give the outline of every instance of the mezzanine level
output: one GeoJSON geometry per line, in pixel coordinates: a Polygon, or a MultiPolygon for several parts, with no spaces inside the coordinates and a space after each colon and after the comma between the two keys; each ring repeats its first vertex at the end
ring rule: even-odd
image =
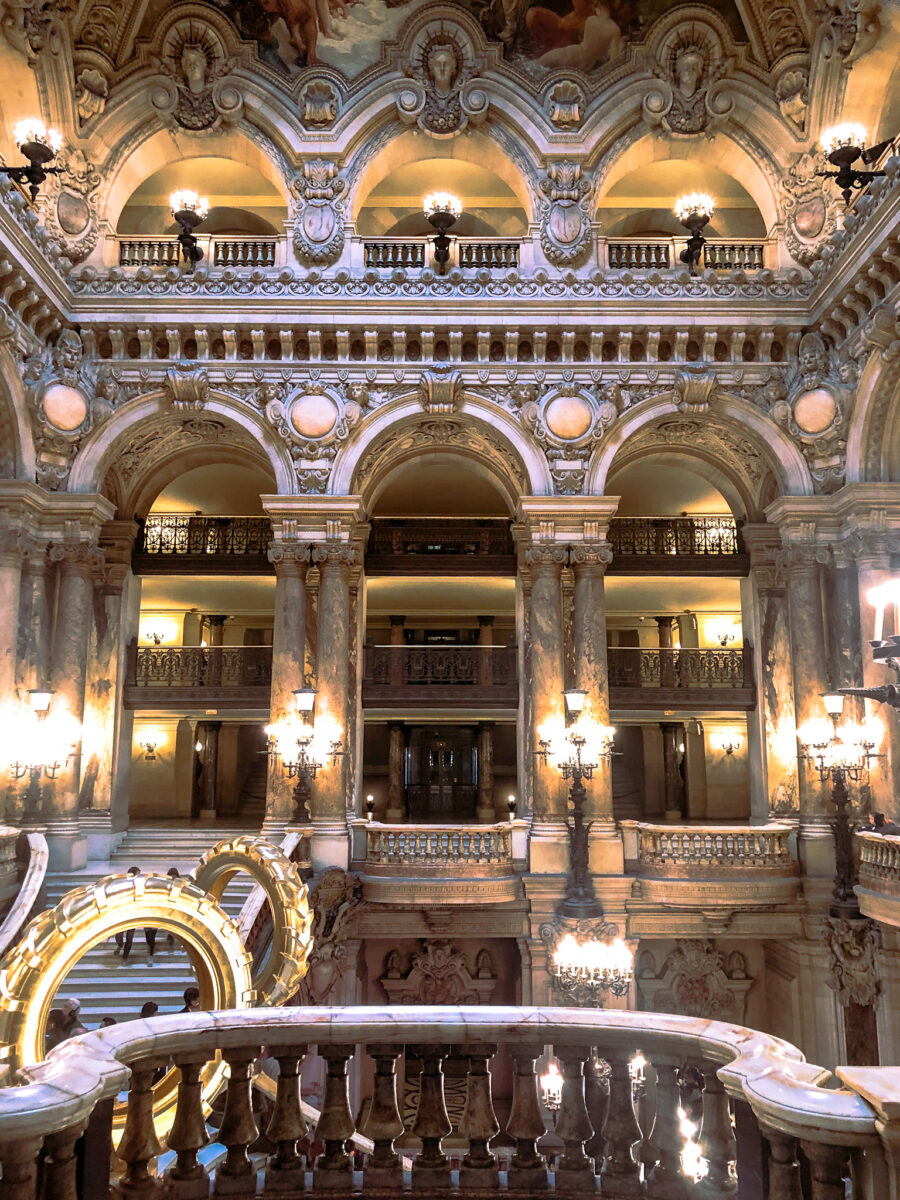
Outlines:
{"type": "MultiPolygon", "coordinates": [[[[502,518],[373,518],[367,547],[366,568],[369,574],[423,576],[458,573],[462,564],[466,575],[514,576],[518,564],[509,521],[502,518]]],[[[190,574],[205,570],[226,574],[271,572],[266,553],[272,534],[270,519],[262,517],[168,513],[154,513],[139,521],[139,531],[132,558],[133,569],[140,574],[190,574]]],[[[607,537],[614,556],[607,572],[611,574],[670,574],[675,565],[679,575],[745,575],[749,565],[738,522],[725,514],[712,516],[673,516],[613,517],[607,537]]]]}

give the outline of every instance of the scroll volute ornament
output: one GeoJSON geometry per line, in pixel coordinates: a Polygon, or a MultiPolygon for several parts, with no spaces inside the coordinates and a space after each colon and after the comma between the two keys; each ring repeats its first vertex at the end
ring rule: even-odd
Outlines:
{"type": "Polygon", "coordinates": [[[338,164],[324,159],[314,159],[303,163],[302,173],[295,177],[291,186],[298,200],[294,236],[294,247],[300,261],[308,265],[333,263],[339,258],[344,246],[343,203],[340,198],[346,189],[346,181],[340,176],[338,164]]]}
{"type": "Polygon", "coordinates": [[[548,261],[558,266],[574,266],[586,257],[591,241],[590,199],[593,185],[584,177],[582,164],[564,160],[549,163],[539,186],[546,199],[542,201],[541,244],[548,261]]]}

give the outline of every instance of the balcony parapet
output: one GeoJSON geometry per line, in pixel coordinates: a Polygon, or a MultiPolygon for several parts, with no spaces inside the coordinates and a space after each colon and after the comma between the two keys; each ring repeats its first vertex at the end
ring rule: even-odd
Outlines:
{"type": "Polygon", "coordinates": [[[749,709],[756,706],[751,647],[745,646],[739,649],[611,647],[608,652],[608,672],[611,707],[617,709],[656,707],[671,708],[698,705],[708,709],[749,709]]]}
{"type": "MultiPolygon", "coordinates": [[[[131,1179],[143,1179],[157,1142],[147,1093],[157,1066],[195,1067],[220,1051],[233,1066],[228,1089],[230,1120],[220,1130],[230,1166],[238,1164],[250,1195],[258,1164],[281,1192],[289,1181],[298,1193],[343,1192],[364,1195],[404,1194],[411,1176],[390,1152],[401,1129],[394,1087],[376,1092],[379,1103],[360,1130],[380,1140],[356,1176],[343,1144],[357,1129],[349,1102],[348,1061],[360,1052],[392,1067],[406,1046],[415,1046],[431,1103],[416,1116],[410,1130],[427,1140],[412,1164],[415,1191],[425,1194],[436,1179],[442,1195],[561,1193],[620,1193],[619,1163],[633,1163],[634,1195],[640,1191],[638,1163],[654,1160],[635,1120],[627,1064],[639,1048],[658,1080],[653,1102],[657,1142],[665,1129],[679,1147],[676,1068],[688,1060],[704,1073],[704,1116],[711,1128],[700,1135],[712,1179],[724,1182],[748,1163],[752,1181],[761,1161],[760,1135],[771,1138],[777,1151],[769,1165],[771,1195],[800,1194],[796,1139],[814,1167],[821,1195],[843,1194],[842,1178],[852,1151],[865,1149],[872,1169],[855,1174],[854,1200],[878,1200],[896,1187],[896,1073],[892,1068],[838,1069],[847,1086],[837,1088],[829,1070],[806,1062],[800,1050],[779,1038],[733,1024],[671,1015],[621,1010],[416,1006],[382,1011],[371,1008],[287,1008],[181,1014],[131,1022],[69,1040],[52,1052],[48,1061],[22,1071],[22,1086],[0,1089],[0,1158],[4,1179],[16,1180],[16,1200],[36,1200],[38,1167],[45,1141],[58,1175],[77,1155],[93,1166],[92,1200],[111,1196],[109,1175],[112,1105],[103,1103],[128,1090],[128,1137],[120,1147],[131,1179]],[[297,1116],[296,1064],[314,1046],[328,1064],[329,1080],[317,1131],[327,1147],[309,1173],[293,1145],[304,1129],[297,1116]],[[257,1136],[247,1081],[262,1044],[281,1065],[278,1090],[266,1076],[256,1078],[275,1098],[274,1126],[290,1134],[271,1163],[250,1162],[245,1149],[257,1136]],[[566,1079],[557,1126],[577,1131],[554,1172],[534,1144],[551,1122],[540,1106],[535,1062],[552,1043],[566,1079]],[[450,1048],[469,1065],[466,1081],[469,1156],[458,1176],[442,1154],[441,1142],[448,1127],[441,1063],[450,1048]],[[498,1048],[518,1063],[507,1135],[516,1149],[516,1158],[487,1148],[498,1126],[483,1074],[498,1048]],[[583,1073],[596,1051],[612,1063],[609,1111],[599,1131],[610,1150],[593,1161],[583,1153],[583,1144],[594,1132],[584,1100],[583,1073]],[[748,1106],[732,1135],[728,1098],[748,1106]]],[[[200,1093],[187,1082],[179,1094],[180,1128],[204,1127],[200,1093]]],[[[666,1150],[678,1170],[678,1150],[666,1150]]]]}
{"type": "Polygon", "coordinates": [[[372,518],[366,556],[367,574],[437,575],[443,572],[458,573],[463,565],[466,575],[514,575],[516,571],[516,556],[508,519],[494,519],[372,518]]]}
{"type": "Polygon", "coordinates": [[[217,706],[239,708],[269,708],[273,650],[271,646],[161,646],[139,647],[133,644],[129,647],[125,691],[126,706],[160,710],[174,704],[215,702],[217,706]]]}
{"type": "Polygon", "coordinates": [[[793,828],[789,825],[676,825],[621,821],[628,874],[639,876],[634,895],[642,900],[684,908],[714,909],[720,907],[734,910],[789,903],[797,897],[799,872],[792,841],[793,828]]]}
{"type": "Polygon", "coordinates": [[[611,520],[607,539],[613,551],[613,559],[606,573],[643,574],[670,573],[674,570],[681,574],[724,575],[745,575],[749,569],[749,558],[744,549],[739,524],[729,515],[679,517],[667,516],[615,517],[611,520]]]}
{"type": "MultiPolygon", "coordinates": [[[[679,255],[685,246],[685,238],[649,237],[599,237],[598,241],[598,261],[602,267],[612,270],[667,270],[681,266],[679,255]]],[[[776,265],[778,250],[777,240],[761,238],[749,239],[707,238],[703,248],[703,267],[707,269],[757,271],[776,265]]]]}
{"type": "Polygon", "coordinates": [[[521,888],[518,876],[525,869],[527,850],[527,821],[520,819],[488,825],[482,824],[439,825],[429,824],[389,824],[358,819],[352,822],[353,858],[360,863],[366,898],[375,902],[429,904],[497,903],[520,898],[521,888]]]}
{"type": "Polygon", "coordinates": [[[858,831],[854,837],[859,858],[859,882],[855,890],[862,915],[900,927],[900,836],[858,831]]]}
{"type": "Polygon", "coordinates": [[[517,650],[514,646],[406,645],[368,645],[364,647],[363,705],[367,707],[401,707],[412,703],[464,709],[474,705],[510,708],[518,703],[517,650]]]}
{"type": "Polygon", "coordinates": [[[214,570],[220,573],[272,572],[266,552],[273,535],[269,518],[224,515],[202,516],[187,514],[154,513],[138,521],[139,530],[132,559],[135,572],[143,574],[163,573],[167,574],[214,570]]]}

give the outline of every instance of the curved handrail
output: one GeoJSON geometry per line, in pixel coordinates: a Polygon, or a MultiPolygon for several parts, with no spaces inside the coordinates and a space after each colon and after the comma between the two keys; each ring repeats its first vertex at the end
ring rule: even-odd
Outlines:
{"type": "Polygon", "coordinates": [[[0,925],[0,959],[4,955],[18,937],[29,918],[39,897],[45,879],[48,862],[48,848],[45,836],[38,832],[24,832],[19,835],[19,840],[25,838],[29,849],[28,864],[17,895],[12,906],[0,925]]]}
{"type": "Polygon", "coordinates": [[[58,1047],[47,1062],[19,1071],[23,1086],[0,1089],[0,1141],[60,1131],[86,1119],[97,1102],[115,1094],[127,1084],[127,1063],[146,1056],[208,1053],[243,1042],[268,1045],[270,1053],[283,1047],[375,1042],[402,1045],[433,1040],[442,1044],[528,1042],[576,1047],[628,1041],[648,1054],[685,1054],[720,1064],[719,1075],[731,1096],[748,1101],[760,1122],[815,1142],[877,1144],[876,1112],[850,1089],[829,1087],[832,1072],[806,1062],[800,1050],[781,1039],[745,1027],[687,1017],[634,1011],[574,1009],[428,1006],[390,1010],[374,1007],[253,1009],[156,1017],[82,1035],[58,1047]]]}

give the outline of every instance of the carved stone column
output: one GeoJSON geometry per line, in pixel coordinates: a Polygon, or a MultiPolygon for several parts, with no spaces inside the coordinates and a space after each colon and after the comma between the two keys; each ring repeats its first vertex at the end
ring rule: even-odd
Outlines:
{"type": "Polygon", "coordinates": [[[663,721],[660,725],[663,741],[666,820],[676,822],[684,820],[685,814],[685,790],[682,772],[683,751],[679,748],[683,746],[684,728],[680,723],[663,721]]]}
{"type": "MultiPolygon", "coordinates": [[[[561,576],[567,553],[561,546],[545,548],[531,548],[526,553],[526,561],[531,573],[530,616],[531,650],[531,679],[521,681],[520,686],[530,686],[532,721],[531,742],[533,751],[537,751],[541,738],[555,729],[557,738],[564,728],[563,698],[564,680],[564,645],[561,576]]],[[[533,808],[535,821],[562,820],[565,813],[565,796],[558,769],[552,764],[542,764],[534,758],[529,765],[533,772],[533,808]]]]}
{"type": "Polygon", "coordinates": [[[404,728],[402,722],[390,722],[388,727],[389,737],[388,760],[388,799],[386,815],[387,822],[397,823],[405,820],[406,814],[404,791],[404,769],[405,749],[404,728]]]}
{"type": "Polygon", "coordinates": [[[495,814],[493,800],[494,773],[493,769],[494,757],[493,737],[494,729],[494,722],[480,722],[479,726],[478,741],[478,797],[476,815],[478,821],[489,823],[493,822],[495,814]]]}
{"type": "Polygon", "coordinates": [[[35,540],[29,547],[27,559],[23,565],[19,620],[19,646],[17,670],[17,685],[21,694],[34,687],[48,686],[50,678],[50,665],[52,642],[52,593],[51,566],[47,552],[47,543],[35,540]]]}
{"type": "MultiPolygon", "coordinates": [[[[606,567],[612,559],[612,549],[599,539],[572,546],[571,553],[574,580],[573,641],[574,685],[586,693],[586,717],[602,725],[609,725],[609,701],[605,583],[604,578],[606,567]]],[[[611,761],[607,759],[600,762],[587,789],[585,816],[590,825],[590,860],[592,870],[601,873],[617,873],[624,869],[624,860],[621,840],[617,833],[613,814],[611,761]]]]}
{"type": "Polygon", "coordinates": [[[83,866],[86,860],[86,841],[79,831],[77,819],[80,771],[80,728],[83,721],[88,651],[92,631],[94,581],[103,563],[103,554],[96,542],[71,539],[50,545],[49,559],[58,565],[58,589],[52,653],[52,686],[55,693],[51,706],[51,713],[65,711],[77,722],[79,727],[79,742],[75,751],[61,767],[52,789],[48,789],[45,810],[51,869],[60,870],[83,866]]]}
{"type": "MultiPolygon", "coordinates": [[[[861,669],[863,687],[875,687],[897,683],[897,675],[891,668],[874,660],[868,644],[875,636],[876,607],[868,597],[873,590],[896,576],[896,572],[891,570],[890,546],[883,536],[870,534],[862,538],[856,560],[858,597],[861,631],[862,658],[861,669]]],[[[894,780],[900,768],[900,722],[884,706],[866,700],[865,711],[881,720],[885,733],[879,749],[886,757],[875,762],[870,773],[870,784],[873,808],[897,819],[894,780]]],[[[900,631],[886,625],[883,631],[885,636],[900,631]]]]}
{"type": "Polygon", "coordinates": [[[341,859],[328,865],[346,866],[348,759],[352,752],[350,715],[351,691],[351,635],[350,572],[359,563],[356,547],[327,541],[313,548],[313,561],[320,566],[318,621],[318,692],[315,715],[317,732],[323,728],[331,731],[322,739],[323,743],[340,738],[345,752],[333,763],[329,758],[324,763],[313,786],[312,811],[315,840],[321,853],[341,859]],[[342,840],[343,850],[338,849],[337,843],[342,840]]]}
{"type": "MultiPolygon", "coordinates": [[[[303,686],[307,604],[306,576],[310,553],[309,544],[293,539],[276,541],[268,550],[276,575],[270,704],[270,723],[277,723],[292,716],[296,712],[292,693],[303,686]]],[[[265,832],[276,832],[291,820],[294,810],[292,781],[286,778],[280,759],[270,761],[267,785],[265,832]]]]}
{"type": "Polygon", "coordinates": [[[15,693],[20,601],[23,563],[30,540],[18,525],[3,519],[0,525],[0,613],[4,614],[0,628],[0,702],[7,703],[15,693]]]}
{"type": "Polygon", "coordinates": [[[200,780],[200,810],[198,815],[201,820],[214,820],[217,813],[219,745],[219,736],[223,725],[220,721],[204,722],[202,773],[200,780]]]}

